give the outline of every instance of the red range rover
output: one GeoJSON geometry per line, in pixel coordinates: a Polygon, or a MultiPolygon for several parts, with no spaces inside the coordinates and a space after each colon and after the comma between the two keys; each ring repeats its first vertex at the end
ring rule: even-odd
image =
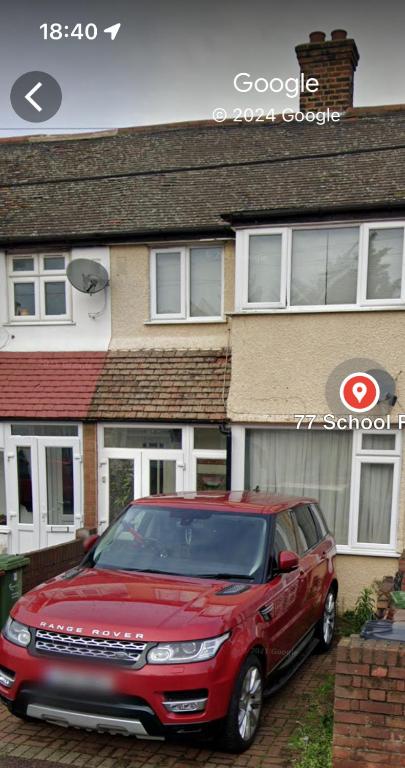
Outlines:
{"type": "Polygon", "coordinates": [[[22,597],[14,607],[0,637],[0,697],[17,717],[148,738],[163,738],[170,734],[220,734],[224,748],[240,752],[252,744],[257,730],[264,697],[285,682],[315,647],[325,652],[332,645],[338,584],[334,568],[335,546],[316,500],[273,496],[252,492],[164,495],[132,502],[101,537],[88,540],[86,557],[79,566],[41,585],[22,597]]]}

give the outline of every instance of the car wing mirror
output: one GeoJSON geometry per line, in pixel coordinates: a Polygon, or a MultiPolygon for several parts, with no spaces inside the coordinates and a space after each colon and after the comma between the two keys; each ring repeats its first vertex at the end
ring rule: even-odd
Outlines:
{"type": "Polygon", "coordinates": [[[298,555],[294,552],[287,550],[285,550],[280,552],[278,560],[278,572],[289,572],[298,568],[299,564],[299,560],[298,555]]]}
{"type": "Polygon", "coordinates": [[[87,554],[92,548],[98,540],[101,537],[97,534],[93,534],[86,538],[83,542],[83,549],[85,554],[87,554]]]}

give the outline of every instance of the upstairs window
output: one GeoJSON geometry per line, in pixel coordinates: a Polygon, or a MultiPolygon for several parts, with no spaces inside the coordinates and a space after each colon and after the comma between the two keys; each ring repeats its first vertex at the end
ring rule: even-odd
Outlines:
{"type": "Polygon", "coordinates": [[[172,321],[181,320],[195,321],[210,320],[221,320],[223,313],[222,303],[223,285],[223,256],[221,247],[190,246],[186,248],[154,249],[151,254],[151,314],[152,320],[172,321]]]}
{"type": "Polygon", "coordinates": [[[43,254],[9,255],[8,260],[9,288],[9,310],[10,320],[19,322],[65,320],[70,318],[70,290],[66,275],[66,269],[68,261],[68,255],[64,253],[48,253],[43,254]]]}
{"type": "Polygon", "coordinates": [[[382,222],[370,224],[322,227],[272,228],[238,231],[237,236],[236,281],[236,310],[269,311],[278,310],[305,311],[338,310],[376,307],[405,306],[404,255],[404,222],[382,222]]]}

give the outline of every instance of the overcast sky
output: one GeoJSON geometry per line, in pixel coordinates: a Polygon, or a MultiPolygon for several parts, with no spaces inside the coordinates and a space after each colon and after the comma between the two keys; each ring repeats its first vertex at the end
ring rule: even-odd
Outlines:
{"type": "Polygon", "coordinates": [[[112,3],[105,0],[56,0],[15,0],[3,9],[0,27],[0,126],[3,135],[21,132],[103,128],[209,118],[214,108],[222,107],[230,113],[235,107],[298,108],[298,102],[282,96],[237,94],[233,86],[233,76],[242,71],[258,76],[286,78],[299,75],[294,46],[307,41],[309,32],[316,29],[326,31],[328,38],[333,28],[344,28],[356,41],[361,55],[355,81],[355,106],[405,102],[404,74],[405,70],[405,3],[401,0],[315,0],[311,2],[259,0],[117,0],[112,3]],[[31,70],[45,71],[54,76],[61,85],[63,96],[62,105],[57,115],[47,123],[32,125],[18,118],[11,108],[9,94],[14,81],[22,74],[31,70]],[[94,22],[98,28],[97,41],[69,38],[58,41],[43,41],[40,24],[58,22],[71,28],[76,24],[94,22]],[[118,22],[123,25],[114,42],[103,32],[103,28],[118,22]]]}

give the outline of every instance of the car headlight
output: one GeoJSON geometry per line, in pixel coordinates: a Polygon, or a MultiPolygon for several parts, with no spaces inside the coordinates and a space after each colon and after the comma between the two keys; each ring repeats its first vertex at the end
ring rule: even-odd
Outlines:
{"type": "Polygon", "coordinates": [[[174,643],[160,643],[149,651],[147,655],[147,662],[151,664],[169,664],[186,663],[204,661],[214,657],[222,645],[229,637],[229,632],[218,637],[200,641],[191,641],[174,643]]]}
{"type": "Polygon", "coordinates": [[[31,640],[31,633],[28,627],[9,617],[3,629],[3,633],[7,640],[19,646],[26,647],[30,644],[31,640]]]}

